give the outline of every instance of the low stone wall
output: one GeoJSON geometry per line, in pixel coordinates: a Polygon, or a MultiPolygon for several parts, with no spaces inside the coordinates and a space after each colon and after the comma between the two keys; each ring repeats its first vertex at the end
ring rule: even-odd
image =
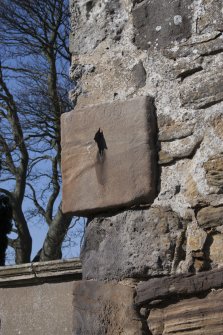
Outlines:
{"type": "Polygon", "coordinates": [[[216,269],[195,274],[183,274],[153,278],[144,281],[129,279],[125,279],[118,282],[114,280],[108,282],[93,280],[81,280],[81,267],[80,260],[76,260],[35,263],[0,268],[0,335],[40,335],[44,334],[49,335],[114,335],[118,334],[127,335],[216,335],[221,335],[223,327],[223,268],[216,269]]]}
{"type": "Polygon", "coordinates": [[[74,322],[73,335],[114,335],[118,334],[127,335],[222,335],[223,325],[223,268],[219,268],[211,271],[207,271],[196,274],[182,274],[157,278],[152,278],[146,281],[137,282],[129,279],[117,283],[114,281],[107,282],[92,280],[91,281],[85,280],[74,284],[74,322]]]}
{"type": "Polygon", "coordinates": [[[77,258],[76,260],[35,263],[0,268],[0,335],[40,335],[44,334],[49,335],[53,335],[72,334],[73,324],[73,288],[74,282],[81,279],[81,266],[80,262],[77,258]]]}

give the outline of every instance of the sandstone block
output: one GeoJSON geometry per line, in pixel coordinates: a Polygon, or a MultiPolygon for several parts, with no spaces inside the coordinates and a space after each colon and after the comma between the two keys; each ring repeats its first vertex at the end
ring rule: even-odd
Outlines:
{"type": "Polygon", "coordinates": [[[158,161],[160,165],[168,164],[174,161],[174,157],[172,156],[168,153],[162,150],[159,153],[159,161],[158,161]]]}
{"type": "Polygon", "coordinates": [[[177,139],[181,139],[189,136],[193,134],[194,126],[193,124],[187,123],[183,122],[185,123],[176,122],[172,121],[172,123],[164,125],[164,126],[160,128],[159,133],[159,140],[163,142],[176,140],[177,139]]]}
{"type": "Polygon", "coordinates": [[[185,257],[181,259],[176,270],[177,273],[193,272],[197,272],[209,269],[210,265],[209,264],[210,260],[207,254],[206,246],[207,240],[207,233],[203,229],[199,227],[196,221],[193,221],[187,225],[186,236],[185,241],[181,241],[184,243],[184,247],[182,243],[183,250],[185,250],[185,257]]]}
{"type": "Polygon", "coordinates": [[[173,141],[166,141],[161,143],[161,151],[159,154],[159,161],[161,164],[166,163],[168,163],[168,159],[170,161],[176,159],[191,157],[196,151],[203,139],[203,136],[198,134],[199,135],[194,135],[186,137],[181,139],[177,139],[173,141]]]}
{"type": "Polygon", "coordinates": [[[167,301],[171,301],[174,297],[178,299],[184,297],[195,296],[201,293],[205,293],[211,289],[217,289],[223,287],[223,268],[213,270],[201,272],[195,275],[189,274],[188,273],[184,274],[165,277],[159,278],[153,278],[149,280],[144,282],[140,282],[137,287],[136,292],[135,302],[137,306],[153,306],[156,300],[160,304],[160,300],[167,301]]]}
{"type": "Polygon", "coordinates": [[[205,108],[215,104],[223,100],[223,93],[222,89],[223,81],[223,76],[220,69],[219,71],[207,72],[209,71],[204,72],[200,72],[188,78],[184,82],[181,87],[181,98],[182,106],[190,107],[192,106],[197,109],[205,108]]]}
{"type": "Polygon", "coordinates": [[[191,222],[193,223],[188,224],[187,231],[187,242],[186,249],[187,253],[189,253],[193,251],[203,250],[204,245],[207,237],[207,233],[202,229],[200,228],[196,222],[191,222]]]}
{"type": "Polygon", "coordinates": [[[144,334],[142,330],[142,324],[138,315],[133,307],[133,301],[134,289],[130,287],[118,284],[104,283],[93,281],[83,281],[74,284],[74,325],[73,334],[78,335],[113,335],[117,334],[140,335],[144,334]]]}
{"type": "Polygon", "coordinates": [[[222,266],[223,262],[223,252],[222,254],[223,246],[223,234],[217,234],[212,236],[213,241],[210,247],[210,256],[209,256],[211,261],[214,267],[215,266],[221,264],[222,266]]]}
{"type": "Polygon", "coordinates": [[[181,301],[163,308],[153,309],[151,311],[148,320],[148,325],[152,335],[217,335],[221,335],[223,327],[223,291],[219,290],[210,293],[207,297],[202,298],[197,298],[185,299],[181,301]]]}
{"type": "Polygon", "coordinates": [[[185,186],[185,194],[187,198],[190,203],[194,203],[193,202],[198,200],[199,198],[199,193],[197,188],[197,184],[194,179],[192,175],[189,175],[186,181],[185,186]]]}
{"type": "Polygon", "coordinates": [[[156,166],[157,162],[155,146],[156,142],[156,124],[152,99],[147,97],[141,97],[131,100],[91,106],[76,110],[62,115],[62,166],[63,188],[63,211],[85,216],[113,208],[117,208],[152,202],[156,193],[156,166]],[[102,129],[108,149],[104,151],[103,156],[99,155],[98,148],[94,140],[95,134],[100,127],[102,129]]]}
{"type": "Polygon", "coordinates": [[[222,225],[223,225],[223,207],[214,207],[210,206],[202,209],[198,212],[197,218],[199,225],[203,228],[209,228],[216,227],[222,225]]]}
{"type": "Polygon", "coordinates": [[[135,29],[135,43],[139,48],[147,50],[151,46],[159,49],[167,46],[171,44],[171,42],[178,41],[191,36],[191,22],[190,9],[191,0],[176,0],[172,1],[160,0],[158,6],[156,0],[148,0],[138,3],[133,10],[133,22],[135,29]]]}
{"type": "Polygon", "coordinates": [[[162,208],[151,208],[148,210],[135,210],[121,213],[117,215],[96,218],[89,223],[86,230],[84,243],[81,254],[83,274],[84,279],[97,279],[101,280],[108,279],[117,279],[130,277],[141,278],[166,274],[170,274],[174,255],[176,242],[179,232],[183,230],[182,223],[179,217],[174,212],[166,210],[162,208]]]}
{"type": "Polygon", "coordinates": [[[217,187],[218,193],[223,193],[223,154],[219,154],[221,155],[216,155],[212,157],[206,162],[204,164],[204,168],[206,172],[206,177],[207,181],[210,186],[217,187]]]}

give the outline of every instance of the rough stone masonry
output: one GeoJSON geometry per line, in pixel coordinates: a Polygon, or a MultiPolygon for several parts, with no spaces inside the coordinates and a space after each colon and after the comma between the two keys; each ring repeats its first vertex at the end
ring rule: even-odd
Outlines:
{"type": "MultiPolygon", "coordinates": [[[[74,111],[62,117],[63,130],[62,157],[64,183],[64,210],[70,212],[79,211],[89,217],[82,254],[83,275],[86,280],[74,288],[75,297],[81,300],[80,286],[86,287],[85,306],[83,300],[79,311],[74,313],[75,334],[126,334],[179,335],[222,334],[222,303],[213,303],[222,296],[223,280],[222,272],[218,273],[218,286],[211,279],[214,271],[223,265],[223,65],[223,0],[75,0],[70,3],[72,32],[70,37],[72,55],[71,76],[76,84],[70,96],[76,104],[74,111]],[[140,162],[131,161],[131,153],[134,149],[134,140],[122,147],[133,167],[124,167],[121,159],[116,156],[115,163],[125,170],[120,191],[111,200],[100,196],[100,204],[92,202],[95,197],[91,190],[102,192],[102,186],[106,178],[102,165],[87,161],[87,149],[100,125],[98,119],[105,106],[131,106],[126,109],[109,107],[110,112],[106,116],[108,136],[110,141],[110,124],[116,139],[120,125],[114,111],[120,112],[120,121],[126,129],[136,124],[136,131],[139,137],[140,162]],[[140,289],[139,280],[149,287],[150,280],[158,282],[158,276],[173,281],[169,288],[175,292],[171,297],[166,292],[161,298],[154,293],[151,301],[141,298],[140,305],[136,303],[140,289]],[[188,286],[199,280],[198,274],[205,273],[203,289],[189,293],[174,291],[174,277],[192,276],[194,281],[188,281],[188,286]],[[152,101],[156,134],[152,137],[156,142],[151,144],[148,124],[141,124],[143,117],[152,109],[134,108],[136,101],[144,101],[147,96],[152,101]],[[114,309],[125,310],[132,307],[126,286],[136,291],[130,296],[135,296],[135,312],[124,313],[129,319],[129,323],[123,318],[117,320],[114,309]],[[136,196],[141,184],[131,171],[141,172],[145,187],[142,198],[136,196]],[[156,175],[154,185],[151,184],[150,166],[155,166],[156,175]],[[128,297],[119,299],[118,290],[123,291],[128,297]],[[101,301],[104,308],[97,309],[95,301],[101,301]],[[185,314],[192,305],[195,314],[185,314]],[[92,175],[97,176],[92,187],[92,175]],[[149,165],[143,165],[145,156],[149,165]],[[89,288],[95,282],[94,291],[89,288]]],[[[108,165],[110,182],[114,173],[108,165]]],[[[96,149],[93,149],[93,158],[97,155],[96,149]]]]}

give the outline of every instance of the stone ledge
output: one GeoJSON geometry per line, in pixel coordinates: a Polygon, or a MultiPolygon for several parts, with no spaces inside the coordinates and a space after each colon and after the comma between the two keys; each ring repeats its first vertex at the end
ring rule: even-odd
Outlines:
{"type": "Polygon", "coordinates": [[[140,282],[136,290],[136,295],[135,300],[136,306],[142,306],[156,300],[166,300],[172,297],[184,297],[189,296],[196,295],[207,292],[212,289],[217,289],[223,287],[223,268],[215,269],[216,270],[202,272],[195,275],[191,274],[185,274],[173,276],[152,279],[145,282],[140,282]]]}
{"type": "Polygon", "coordinates": [[[24,264],[20,265],[0,267],[0,287],[22,286],[25,285],[41,284],[47,282],[59,282],[73,280],[80,280],[82,276],[82,267],[79,258],[68,260],[60,260],[44,262],[37,262],[24,264]]]}

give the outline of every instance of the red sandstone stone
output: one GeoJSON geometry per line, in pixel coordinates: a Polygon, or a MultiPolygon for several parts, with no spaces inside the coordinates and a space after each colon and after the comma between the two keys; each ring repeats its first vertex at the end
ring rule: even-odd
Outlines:
{"type": "Polygon", "coordinates": [[[63,188],[63,212],[86,215],[110,209],[152,202],[156,192],[156,154],[155,150],[156,138],[156,128],[153,102],[151,98],[145,97],[138,98],[122,102],[115,102],[107,104],[95,105],[76,110],[62,115],[62,166],[63,188]],[[104,151],[103,158],[99,155],[97,145],[94,140],[95,134],[100,127],[103,131],[108,149],[104,151]]]}

